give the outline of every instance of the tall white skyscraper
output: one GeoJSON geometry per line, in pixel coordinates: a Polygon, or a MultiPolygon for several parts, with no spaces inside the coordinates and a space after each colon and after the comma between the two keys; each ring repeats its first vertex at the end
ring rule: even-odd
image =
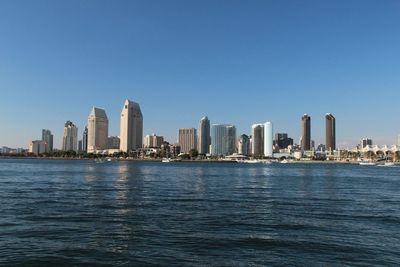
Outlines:
{"type": "Polygon", "coordinates": [[[211,126],[211,154],[217,156],[222,156],[230,155],[234,153],[236,149],[236,127],[232,125],[220,124],[216,124],[211,126]]]}
{"type": "Polygon", "coordinates": [[[142,148],[143,144],[143,116],[139,104],[130,100],[126,99],[123,108],[121,112],[120,127],[120,150],[124,152],[128,152],[142,148]]]}
{"type": "Polygon", "coordinates": [[[210,122],[207,116],[201,119],[199,123],[198,132],[198,152],[201,154],[208,154],[211,143],[210,128],[210,122]]]}
{"type": "Polygon", "coordinates": [[[65,151],[77,151],[78,149],[78,129],[71,121],[67,121],[64,126],[63,141],[62,146],[62,150],[65,151]]]}
{"type": "Polygon", "coordinates": [[[188,152],[192,149],[197,149],[197,132],[195,128],[181,128],[180,130],[179,128],[178,138],[178,142],[181,148],[181,152],[186,153],[190,153],[188,152]]]}
{"type": "Polygon", "coordinates": [[[400,133],[398,136],[398,140],[397,145],[400,146],[400,133]]]}
{"type": "Polygon", "coordinates": [[[264,154],[264,124],[253,124],[252,127],[252,152],[253,156],[258,157],[263,156],[264,154]]]}
{"type": "Polygon", "coordinates": [[[264,125],[264,156],[268,157],[272,157],[273,155],[273,127],[272,122],[266,122],[264,125]]]}
{"type": "Polygon", "coordinates": [[[98,150],[102,150],[107,149],[108,141],[108,119],[105,110],[97,107],[93,107],[91,112],[88,118],[88,126],[87,149],[88,153],[92,153],[98,150]]]}

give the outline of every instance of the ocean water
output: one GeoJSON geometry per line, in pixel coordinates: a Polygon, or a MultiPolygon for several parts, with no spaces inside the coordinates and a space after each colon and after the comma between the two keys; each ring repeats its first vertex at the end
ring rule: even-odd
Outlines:
{"type": "Polygon", "coordinates": [[[130,162],[126,161],[113,161],[100,164],[85,160],[79,161],[20,159],[0,159],[0,266],[344,266],[400,266],[400,167],[382,167],[332,164],[277,164],[265,165],[243,164],[130,162]]]}

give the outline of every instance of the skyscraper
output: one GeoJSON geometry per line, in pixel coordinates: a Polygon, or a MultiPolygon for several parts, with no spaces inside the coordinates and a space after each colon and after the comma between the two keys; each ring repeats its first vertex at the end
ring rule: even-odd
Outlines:
{"type": "Polygon", "coordinates": [[[252,153],[254,157],[260,157],[264,155],[264,124],[253,124],[252,127],[252,153]]]}
{"type": "Polygon", "coordinates": [[[311,149],[311,117],[310,117],[306,114],[305,113],[302,117],[302,121],[301,126],[302,124],[301,137],[301,148],[303,151],[307,151],[311,149]]]}
{"type": "Polygon", "coordinates": [[[222,155],[224,156],[233,154],[235,152],[236,144],[235,146],[236,140],[236,127],[232,125],[222,124],[216,124],[211,126],[211,154],[218,156],[222,155]]]}
{"type": "Polygon", "coordinates": [[[181,128],[180,130],[179,128],[178,138],[178,142],[181,148],[181,152],[184,153],[190,153],[188,152],[192,149],[197,149],[197,132],[195,128],[181,128]]]}
{"type": "Polygon", "coordinates": [[[67,121],[64,126],[63,139],[62,146],[62,150],[65,151],[77,151],[78,149],[78,129],[71,121],[67,121]]]}
{"type": "Polygon", "coordinates": [[[272,122],[266,122],[264,126],[264,156],[268,157],[272,157],[273,155],[273,127],[272,122]]]}
{"type": "Polygon", "coordinates": [[[105,110],[97,107],[93,107],[91,112],[88,118],[88,131],[87,150],[90,154],[98,150],[102,150],[107,149],[108,141],[108,119],[105,110]]]}
{"type": "Polygon", "coordinates": [[[336,142],[335,123],[335,118],[331,113],[327,113],[325,116],[326,128],[326,140],[325,149],[328,151],[334,151],[336,148],[336,142]]]}
{"type": "Polygon", "coordinates": [[[50,130],[46,129],[42,129],[42,141],[45,141],[46,143],[46,147],[45,152],[51,152],[53,149],[53,135],[50,130]]]}
{"type": "Polygon", "coordinates": [[[139,104],[130,100],[126,99],[123,108],[121,112],[120,129],[120,150],[124,152],[128,152],[130,151],[139,149],[143,147],[143,116],[139,104]]]}
{"type": "Polygon", "coordinates": [[[398,136],[398,140],[397,145],[400,146],[400,133],[398,136]]]}
{"type": "Polygon", "coordinates": [[[85,128],[83,132],[82,141],[82,151],[87,152],[88,144],[87,146],[88,142],[88,129],[86,125],[85,128]]]}
{"type": "Polygon", "coordinates": [[[238,142],[238,154],[242,155],[246,155],[246,156],[250,154],[250,139],[248,135],[243,134],[239,137],[238,142]]]}
{"type": "Polygon", "coordinates": [[[210,128],[210,122],[207,116],[205,117],[204,117],[200,120],[198,130],[198,152],[201,154],[205,154],[209,153],[209,148],[211,143],[210,128]]]}

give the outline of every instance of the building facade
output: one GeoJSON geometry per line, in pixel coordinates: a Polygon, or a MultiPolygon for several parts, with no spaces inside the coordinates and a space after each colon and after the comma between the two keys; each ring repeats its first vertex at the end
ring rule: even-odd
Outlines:
{"type": "Polygon", "coordinates": [[[273,155],[273,126],[272,122],[266,122],[264,126],[264,156],[268,157],[272,157],[273,155]]]}
{"type": "Polygon", "coordinates": [[[143,147],[143,116],[139,104],[130,100],[126,99],[123,108],[121,112],[120,127],[120,150],[124,152],[134,151],[139,149],[143,147]]]}
{"type": "Polygon", "coordinates": [[[373,144],[373,143],[372,139],[367,138],[363,138],[360,143],[362,149],[368,146],[372,146],[373,144]]]}
{"type": "Polygon", "coordinates": [[[88,125],[87,150],[90,154],[98,150],[103,150],[107,149],[108,143],[108,119],[105,110],[97,107],[93,107],[91,112],[88,118],[88,125]]]}
{"type": "Polygon", "coordinates": [[[189,151],[193,149],[197,149],[197,132],[195,128],[181,128],[180,130],[179,128],[178,139],[178,145],[179,143],[181,153],[189,153],[189,151]]]}
{"type": "Polygon", "coordinates": [[[42,141],[45,141],[46,143],[46,152],[50,152],[53,151],[53,137],[54,137],[50,130],[46,129],[42,129],[42,141]]]}
{"type": "Polygon", "coordinates": [[[336,131],[335,118],[331,113],[327,113],[325,116],[325,122],[326,126],[325,128],[326,136],[325,149],[330,152],[336,150],[336,131]]]}
{"type": "Polygon", "coordinates": [[[32,141],[29,145],[29,153],[34,153],[32,154],[38,155],[46,152],[46,148],[47,144],[45,141],[39,140],[34,140],[36,141],[32,141]]]}
{"type": "Polygon", "coordinates": [[[198,152],[201,154],[208,154],[209,152],[210,147],[211,143],[210,128],[210,122],[207,116],[201,119],[199,123],[198,130],[198,152]]]}
{"type": "Polygon", "coordinates": [[[293,145],[293,139],[288,137],[288,134],[286,133],[276,133],[275,136],[275,141],[274,139],[275,144],[280,148],[278,149],[287,149],[288,147],[293,145]]]}
{"type": "Polygon", "coordinates": [[[64,126],[63,139],[62,146],[62,150],[65,151],[78,151],[78,129],[71,121],[67,121],[64,126]]]}
{"type": "Polygon", "coordinates": [[[255,157],[262,157],[264,154],[264,124],[253,124],[252,127],[252,155],[255,157]]]}
{"type": "Polygon", "coordinates": [[[301,148],[303,151],[307,151],[311,150],[311,117],[306,114],[305,113],[302,117],[301,122],[301,143],[300,141],[301,148]]]}
{"type": "Polygon", "coordinates": [[[107,149],[119,149],[120,147],[120,138],[116,136],[112,136],[108,137],[108,142],[107,149]]]}
{"type": "Polygon", "coordinates": [[[234,153],[236,149],[236,127],[232,125],[224,124],[216,124],[211,126],[211,154],[215,156],[223,156],[230,155],[234,153]]]}
{"type": "Polygon", "coordinates": [[[161,148],[164,142],[164,140],[163,136],[158,136],[155,134],[151,134],[153,135],[146,135],[144,141],[144,147],[147,148],[161,148]]]}

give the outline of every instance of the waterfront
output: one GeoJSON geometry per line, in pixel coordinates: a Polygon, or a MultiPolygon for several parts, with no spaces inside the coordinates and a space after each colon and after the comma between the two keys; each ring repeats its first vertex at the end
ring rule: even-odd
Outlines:
{"type": "Polygon", "coordinates": [[[201,266],[294,265],[306,266],[315,265],[399,265],[400,235],[399,231],[400,215],[400,168],[350,165],[346,164],[281,164],[259,165],[243,164],[173,163],[118,161],[97,164],[92,161],[77,161],[22,159],[0,159],[0,199],[2,214],[0,218],[0,265],[75,266],[99,265],[106,266],[158,265],[162,266],[177,265],[201,266]]]}

